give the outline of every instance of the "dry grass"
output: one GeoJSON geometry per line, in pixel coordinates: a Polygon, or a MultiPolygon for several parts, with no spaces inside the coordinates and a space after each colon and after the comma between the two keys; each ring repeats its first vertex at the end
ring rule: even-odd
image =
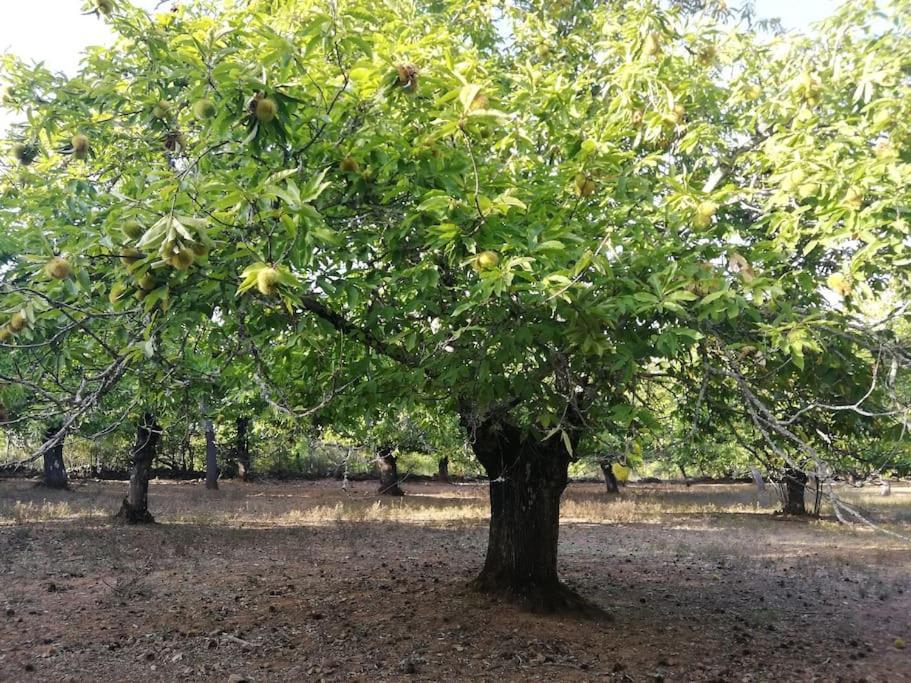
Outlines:
{"type": "Polygon", "coordinates": [[[0,514],[0,522],[11,522],[15,524],[70,520],[94,516],[104,516],[104,510],[87,510],[83,508],[75,508],[65,501],[58,502],[48,501],[35,502],[31,501],[24,502],[18,500],[0,514]]]}
{"type": "MultiPolygon", "coordinates": [[[[360,482],[352,489],[343,492],[334,480],[299,484],[222,482],[220,491],[206,491],[199,482],[153,481],[149,504],[159,522],[199,526],[256,527],[286,527],[344,522],[389,522],[432,525],[484,523],[488,515],[487,490],[484,484],[445,486],[412,483],[405,498],[376,497],[373,482],[360,482]]],[[[780,504],[772,486],[762,493],[747,484],[682,486],[673,484],[627,486],[619,497],[605,494],[600,484],[572,484],[563,498],[561,519],[566,523],[625,524],[684,523],[688,520],[723,516],[733,521],[770,515],[780,504]]],[[[0,483],[0,525],[71,521],[82,518],[105,518],[116,510],[127,484],[112,482],[75,482],[72,491],[50,491],[23,480],[0,483]]],[[[863,509],[876,522],[891,525],[911,523],[911,484],[896,484],[890,497],[881,497],[876,488],[839,487],[837,493],[844,500],[863,509]]],[[[823,516],[831,516],[831,510],[824,504],[823,516]]]]}

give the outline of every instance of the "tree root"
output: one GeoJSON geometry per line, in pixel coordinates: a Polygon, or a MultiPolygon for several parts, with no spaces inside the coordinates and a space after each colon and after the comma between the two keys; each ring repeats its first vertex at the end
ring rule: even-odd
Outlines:
{"type": "Polygon", "coordinates": [[[138,524],[155,524],[154,518],[147,510],[136,510],[130,505],[127,498],[124,498],[120,509],[116,515],[114,515],[114,520],[133,525],[138,524]]]}
{"type": "Polygon", "coordinates": [[[601,607],[583,597],[574,590],[558,580],[545,583],[536,582],[520,585],[504,577],[491,576],[483,573],[468,584],[469,588],[482,594],[492,596],[517,605],[522,609],[537,614],[568,615],[606,621],[611,620],[612,616],[601,607]]]}

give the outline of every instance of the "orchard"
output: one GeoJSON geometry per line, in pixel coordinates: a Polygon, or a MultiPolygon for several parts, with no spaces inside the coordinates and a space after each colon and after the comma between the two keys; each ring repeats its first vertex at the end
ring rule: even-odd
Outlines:
{"type": "MultiPolygon", "coordinates": [[[[112,45],[88,49],[76,74],[64,75],[7,54],[0,65],[4,107],[11,115],[0,172],[0,417],[6,454],[0,491],[0,532],[61,534],[30,505],[66,501],[68,524],[98,526],[118,548],[147,543],[184,549],[188,532],[247,567],[261,549],[322,599],[303,571],[331,577],[331,608],[284,602],[232,631],[221,623],[208,648],[242,647],[246,665],[269,650],[270,667],[239,674],[211,653],[183,654],[152,669],[151,679],[260,680],[425,677],[430,680],[549,677],[582,681],[600,669],[636,680],[739,680],[772,650],[769,675],[785,681],[860,675],[892,680],[911,673],[901,651],[908,636],[911,499],[911,383],[911,2],[853,0],[807,33],[789,32],[724,2],[631,2],[195,0],[147,11],[124,0],[92,0],[83,10],[114,33],[112,45]],[[659,635],[687,596],[670,588],[680,577],[667,543],[675,537],[699,562],[749,567],[768,607],[736,605],[762,634],[753,650],[731,644],[722,670],[715,647],[683,657],[685,635],[659,635]],[[810,620],[803,640],[770,565],[745,561],[753,546],[717,560],[718,549],[679,536],[689,513],[712,535],[734,526],[757,543],[820,549],[801,568],[805,610],[870,621],[879,641],[860,658],[833,655],[815,670],[794,668],[800,640],[841,648],[823,622],[810,620]],[[338,642],[378,627],[377,614],[342,613],[349,602],[384,603],[400,629],[443,628],[430,602],[453,614],[492,611],[492,623],[445,653],[383,651],[383,666],[347,660],[338,642]],[[809,605],[832,566],[857,562],[880,604],[863,618],[861,601],[809,605]],[[310,634],[303,664],[265,634],[276,615],[310,634]],[[487,666],[510,618],[518,618],[538,644],[487,666]],[[403,617],[396,580],[422,584],[428,572],[445,586],[429,603],[413,585],[406,598],[419,604],[403,617]],[[590,660],[591,648],[621,648],[620,623],[638,640],[627,663],[590,660]],[[649,611],[641,581],[652,564],[668,613],[649,611]],[[615,590],[621,558],[635,557],[634,603],[615,590]],[[322,562],[284,554],[298,527],[322,562]],[[355,590],[337,552],[375,580],[355,590]],[[790,654],[763,640],[776,628],[787,632],[790,654]],[[861,537],[881,546],[879,559],[865,566],[861,537]],[[675,651],[656,665],[638,662],[654,647],[675,651]],[[268,507],[257,496],[286,497],[294,509],[268,507]],[[571,625],[558,648],[554,618],[571,625]],[[316,664],[316,642],[336,662],[316,664]],[[466,646],[482,655],[461,670],[466,646]]],[[[148,670],[150,659],[105,670],[99,655],[83,653],[106,681],[148,670]]],[[[161,570],[136,570],[154,594],[168,594],[161,570]]],[[[729,628],[709,617],[717,602],[690,616],[721,635],[729,628]]],[[[166,567],[181,573],[194,561],[176,551],[166,567]]],[[[0,662],[4,676],[23,676],[17,656],[0,662]]],[[[151,638],[180,620],[129,632],[151,638]]],[[[690,585],[716,601],[732,593],[690,585]]],[[[234,602],[266,604],[241,590],[234,602]]]]}

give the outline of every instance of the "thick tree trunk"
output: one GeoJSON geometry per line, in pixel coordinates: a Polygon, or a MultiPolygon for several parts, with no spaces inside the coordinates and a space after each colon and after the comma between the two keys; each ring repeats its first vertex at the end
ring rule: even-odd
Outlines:
{"type": "Polygon", "coordinates": [[[128,497],[124,499],[117,517],[130,524],[151,523],[155,520],[148,510],[148,496],[149,476],[160,436],[160,428],[151,414],[145,414],[138,427],[137,432],[136,443],[132,452],[132,463],[128,497]]]}
{"type": "Polygon", "coordinates": [[[205,430],[206,456],[206,476],[205,483],[206,489],[213,490],[218,490],[218,477],[217,452],[214,425],[212,420],[207,418],[204,422],[205,430]]]}
{"type": "Polygon", "coordinates": [[[521,430],[508,423],[491,421],[475,424],[462,417],[472,439],[473,451],[490,478],[490,499],[491,511],[488,546],[484,567],[473,584],[479,591],[516,600],[534,611],[590,611],[592,607],[560,582],[557,571],[560,498],[568,480],[569,455],[559,435],[542,442],[524,435],[521,430]]]}
{"type": "Polygon", "coordinates": [[[438,480],[445,483],[449,483],[449,457],[443,457],[438,460],[438,480]]]}
{"type": "Polygon", "coordinates": [[[253,477],[251,458],[249,447],[249,438],[250,418],[244,417],[239,417],[236,421],[236,429],[237,433],[235,447],[235,455],[238,465],[238,477],[244,481],[250,481],[253,477]]]}
{"type": "MultiPolygon", "coordinates": [[[[67,473],[65,467],[63,458],[64,444],[64,440],[62,436],[57,443],[46,451],[43,456],[43,484],[50,488],[64,489],[68,488],[67,473]]],[[[47,429],[45,433],[45,440],[48,440],[55,436],[60,428],[56,426],[52,426],[47,429]]]]}
{"type": "Polygon", "coordinates": [[[786,468],[784,476],[784,493],[785,497],[784,506],[784,513],[791,515],[806,515],[807,511],[805,505],[804,497],[808,476],[803,471],[793,468],[786,468]]]}
{"type": "Polygon", "coordinates": [[[380,477],[380,485],[378,491],[381,495],[398,496],[403,496],[404,492],[399,487],[399,479],[397,467],[397,459],[394,453],[394,449],[389,446],[379,446],[376,451],[376,462],[380,477]]]}
{"type": "Polygon", "coordinates": [[[599,464],[602,470],[605,480],[607,493],[614,494],[620,494],[619,483],[613,471],[613,463],[610,461],[600,461],[599,464]]]}

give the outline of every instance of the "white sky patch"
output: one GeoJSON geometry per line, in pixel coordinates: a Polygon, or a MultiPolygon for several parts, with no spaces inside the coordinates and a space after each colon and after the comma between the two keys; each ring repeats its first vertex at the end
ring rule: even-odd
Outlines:
{"type": "MultiPolygon", "coordinates": [[[[83,0],[0,0],[0,52],[11,53],[28,62],[42,62],[51,70],[73,74],[77,72],[82,53],[87,46],[111,43],[113,36],[106,22],[94,14],[83,14],[83,0]]],[[[0,110],[0,133],[6,130],[11,118],[8,112],[0,110]]],[[[140,0],[133,3],[151,10],[158,4],[158,0],[140,0]]]]}
{"type": "MultiPolygon", "coordinates": [[[[780,18],[785,29],[806,29],[811,24],[832,15],[843,2],[836,0],[755,0],[756,16],[763,18],[780,18]]],[[[734,7],[740,3],[732,3],[734,7]]]]}

